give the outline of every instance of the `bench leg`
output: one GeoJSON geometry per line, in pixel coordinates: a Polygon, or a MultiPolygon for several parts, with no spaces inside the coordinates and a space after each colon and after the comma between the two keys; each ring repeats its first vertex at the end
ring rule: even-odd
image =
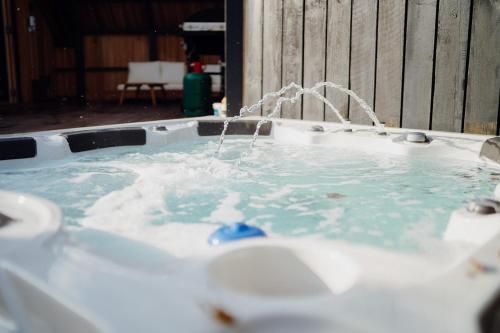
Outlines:
{"type": "Polygon", "coordinates": [[[167,99],[167,92],[163,85],[161,86],[162,94],[163,97],[166,101],[167,99]]]}
{"type": "Polygon", "coordinates": [[[120,106],[124,104],[123,103],[124,101],[126,88],[125,88],[121,91],[119,99],[119,104],[120,106]]]}
{"type": "Polygon", "coordinates": [[[152,103],[153,108],[156,108],[157,104],[156,99],[156,95],[153,87],[150,87],[150,92],[152,103]]]}

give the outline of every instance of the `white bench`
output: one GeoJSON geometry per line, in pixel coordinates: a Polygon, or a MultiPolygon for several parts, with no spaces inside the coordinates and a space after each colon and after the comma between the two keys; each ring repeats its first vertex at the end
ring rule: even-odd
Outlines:
{"type": "Polygon", "coordinates": [[[141,91],[149,91],[152,101],[153,106],[156,106],[156,91],[161,91],[164,93],[169,90],[182,90],[182,84],[185,71],[185,64],[182,62],[164,62],[157,61],[153,62],[130,62],[128,65],[129,68],[127,82],[123,84],[119,84],[117,88],[120,92],[120,97],[119,104],[122,105],[127,91],[135,91],[137,97],[141,91]]]}
{"type": "MultiPolygon", "coordinates": [[[[165,96],[167,91],[183,91],[183,79],[186,72],[186,65],[182,62],[153,61],[155,62],[130,62],[128,65],[128,75],[127,82],[123,84],[119,84],[117,88],[120,93],[119,105],[122,105],[125,97],[125,93],[129,91],[136,91],[136,98],[141,91],[149,91],[153,106],[156,106],[156,91],[161,91],[165,96]]],[[[212,92],[221,92],[221,75],[215,74],[211,74],[212,84],[212,92]]],[[[221,73],[221,66],[217,64],[210,64],[205,66],[205,71],[211,73],[221,73]]]]}

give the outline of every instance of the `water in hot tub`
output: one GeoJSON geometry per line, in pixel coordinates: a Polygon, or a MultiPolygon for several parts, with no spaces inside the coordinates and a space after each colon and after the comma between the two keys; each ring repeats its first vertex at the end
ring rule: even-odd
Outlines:
{"type": "Polygon", "coordinates": [[[465,205],[469,199],[491,196],[500,174],[485,165],[465,161],[408,157],[307,145],[285,145],[262,140],[237,168],[235,164],[242,152],[248,150],[248,140],[227,140],[219,158],[211,160],[218,145],[213,141],[169,145],[157,150],[129,147],[75,154],[71,159],[35,169],[0,170],[0,189],[36,194],[53,201],[63,209],[65,226],[70,231],[89,227],[102,230],[162,247],[179,256],[187,255],[197,243],[206,244],[206,237],[221,224],[242,221],[261,227],[272,236],[315,237],[344,240],[404,251],[418,251],[425,242],[442,237],[452,211],[465,205]]]}

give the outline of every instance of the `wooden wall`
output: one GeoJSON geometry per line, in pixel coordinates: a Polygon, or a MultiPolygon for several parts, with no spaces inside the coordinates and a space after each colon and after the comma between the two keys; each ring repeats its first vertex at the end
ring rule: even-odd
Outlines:
{"type": "MultiPolygon", "coordinates": [[[[129,0],[78,1],[54,0],[0,0],[2,6],[14,6],[3,12],[15,23],[14,33],[6,33],[7,37],[14,36],[17,50],[13,68],[19,72],[9,80],[18,88],[16,98],[11,101],[29,104],[52,98],[78,98],[78,74],[79,54],[83,53],[83,59],[85,71],[85,94],[88,100],[106,100],[115,99],[117,94],[117,85],[126,81],[128,61],[148,61],[152,59],[184,62],[186,58],[183,46],[183,38],[177,35],[179,25],[187,17],[202,10],[223,6],[224,0],[173,0],[165,1],[155,0],[144,2],[129,0]],[[36,17],[36,29],[31,32],[28,28],[29,15],[36,17]],[[83,35],[83,46],[79,37],[83,35]]],[[[218,63],[219,56],[202,56],[204,63],[218,63]]]]}
{"type": "MultiPolygon", "coordinates": [[[[473,133],[498,134],[500,107],[500,5],[499,1],[479,0],[279,0],[272,1],[246,0],[244,26],[244,105],[254,104],[265,92],[274,91],[293,81],[308,87],[319,81],[329,80],[351,88],[373,107],[379,119],[388,126],[473,133]]],[[[302,102],[284,107],[281,115],[288,118],[337,121],[321,104],[309,97],[304,97],[302,102]]],[[[341,94],[326,90],[326,95],[341,112],[355,123],[369,124],[368,118],[353,101],[341,94]]],[[[269,114],[271,104],[265,104],[261,113],[269,114]]]]}
{"type": "MultiPolygon", "coordinates": [[[[91,101],[117,99],[117,85],[126,82],[128,63],[132,61],[148,61],[152,58],[164,61],[175,61],[182,62],[186,61],[185,53],[182,45],[183,41],[182,37],[171,35],[163,35],[157,36],[157,54],[150,58],[149,36],[145,35],[96,35],[84,37],[85,86],[86,98],[91,101]]],[[[76,85],[75,48],[55,48],[55,71],[53,81],[53,95],[59,97],[74,97],[76,93],[76,85]]],[[[205,63],[218,63],[219,56],[203,56],[201,60],[205,63]]]]}

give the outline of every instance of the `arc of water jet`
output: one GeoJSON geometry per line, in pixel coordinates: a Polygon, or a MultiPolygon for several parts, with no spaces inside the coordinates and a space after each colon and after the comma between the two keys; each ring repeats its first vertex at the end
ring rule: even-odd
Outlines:
{"type": "MultiPolygon", "coordinates": [[[[284,97],[280,97],[276,103],[275,107],[271,113],[267,115],[265,119],[260,120],[257,124],[251,145],[251,150],[254,146],[261,126],[277,113],[277,111],[281,110],[281,104],[287,100],[294,104],[301,95],[310,94],[322,101],[334,112],[345,127],[349,126],[340,113],[325,97],[318,93],[318,90],[324,87],[334,88],[350,96],[359,104],[376,126],[378,132],[383,132],[383,126],[379,121],[371,107],[353,91],[333,82],[326,81],[316,83],[312,88],[305,88],[293,82],[276,92],[272,92],[265,94],[263,98],[253,105],[249,107],[245,106],[240,109],[240,114],[224,121],[224,127],[219,140],[219,144],[216,153],[218,155],[222,146],[229,123],[241,118],[244,114],[253,112],[257,109],[261,107],[266,100],[273,97],[277,97],[282,95],[289,90],[294,88],[298,90],[294,97],[288,98],[284,97]]],[[[243,156],[242,154],[240,161],[243,156]]]]}
{"type": "Polygon", "coordinates": [[[282,95],[288,91],[295,88],[299,90],[303,89],[303,87],[293,82],[292,82],[286,86],[282,87],[279,91],[274,92],[270,92],[264,95],[263,98],[256,103],[249,107],[245,106],[240,109],[239,115],[229,118],[224,121],[224,126],[219,140],[219,144],[215,153],[216,157],[219,153],[225,138],[225,134],[229,125],[229,123],[239,119],[243,117],[247,113],[252,113],[254,112],[263,105],[265,101],[273,97],[277,97],[282,95]]]}

